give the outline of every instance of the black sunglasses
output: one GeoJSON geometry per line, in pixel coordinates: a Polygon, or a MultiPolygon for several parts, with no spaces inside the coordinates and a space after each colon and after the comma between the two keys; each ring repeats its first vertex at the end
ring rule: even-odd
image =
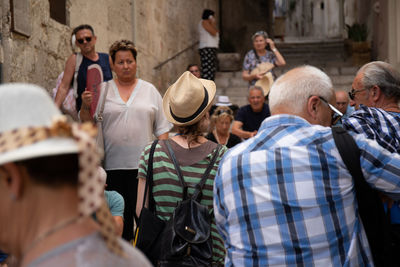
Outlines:
{"type": "Polygon", "coordinates": [[[352,100],[354,100],[355,96],[355,94],[362,91],[367,90],[367,88],[362,89],[358,90],[355,90],[353,87],[349,93],[348,91],[349,98],[352,100]]]}
{"type": "Polygon", "coordinates": [[[82,39],[77,39],[77,41],[79,44],[83,44],[85,39],[87,43],[91,42],[92,38],[93,37],[85,37],[82,39]]]}
{"type": "Polygon", "coordinates": [[[328,105],[329,107],[333,112],[332,117],[331,124],[334,125],[342,118],[343,114],[337,109],[322,97],[319,96],[319,99],[328,105]]]}
{"type": "Polygon", "coordinates": [[[218,116],[224,113],[226,113],[230,115],[232,115],[232,110],[228,109],[230,110],[225,109],[221,109],[221,110],[216,111],[216,115],[218,116]]]}

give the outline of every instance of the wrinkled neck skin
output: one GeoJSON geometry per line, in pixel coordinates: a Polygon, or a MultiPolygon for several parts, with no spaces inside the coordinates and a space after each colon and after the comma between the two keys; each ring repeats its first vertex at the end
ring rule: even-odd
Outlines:
{"type": "Polygon", "coordinates": [[[20,261],[21,266],[25,266],[42,254],[65,242],[76,238],[84,232],[88,233],[95,230],[96,226],[88,227],[90,222],[86,220],[81,220],[49,235],[42,239],[40,237],[48,232],[61,222],[69,220],[78,216],[78,209],[77,211],[78,202],[77,189],[68,185],[61,188],[53,188],[37,185],[31,185],[27,188],[24,188],[24,192],[15,202],[9,221],[9,227],[0,232],[7,234],[10,241],[9,246],[9,252],[17,257],[20,261]],[[78,224],[86,225],[86,231],[80,231],[76,229],[78,224]]]}

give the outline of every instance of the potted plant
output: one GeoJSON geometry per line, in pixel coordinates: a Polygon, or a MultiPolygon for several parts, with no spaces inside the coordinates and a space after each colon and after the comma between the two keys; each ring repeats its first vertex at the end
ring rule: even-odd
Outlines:
{"type": "Polygon", "coordinates": [[[370,61],[371,59],[371,47],[370,42],[367,41],[368,31],[367,26],[364,24],[354,23],[352,26],[346,25],[348,36],[351,42],[351,53],[354,66],[355,65],[360,66],[370,61]]]}

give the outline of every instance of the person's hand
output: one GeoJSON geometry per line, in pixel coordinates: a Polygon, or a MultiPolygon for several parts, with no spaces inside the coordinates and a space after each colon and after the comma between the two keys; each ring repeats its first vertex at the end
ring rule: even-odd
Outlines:
{"type": "Polygon", "coordinates": [[[268,38],[267,37],[266,41],[269,46],[271,49],[272,50],[276,48],[275,45],[274,41],[272,39],[268,38]]]}
{"type": "Polygon", "coordinates": [[[81,96],[82,100],[82,106],[85,108],[89,109],[91,105],[93,96],[91,91],[89,91],[85,90],[82,94],[81,96]]]}
{"type": "Polygon", "coordinates": [[[387,204],[388,209],[391,209],[392,205],[393,207],[394,201],[394,200],[387,196],[382,193],[379,192],[380,197],[382,201],[382,202],[387,204]]]}
{"type": "Polygon", "coordinates": [[[264,75],[265,74],[254,74],[253,76],[253,80],[257,80],[261,79],[264,75]]]}
{"type": "Polygon", "coordinates": [[[249,138],[254,137],[257,133],[256,129],[255,131],[251,132],[250,133],[250,134],[249,138]]]}

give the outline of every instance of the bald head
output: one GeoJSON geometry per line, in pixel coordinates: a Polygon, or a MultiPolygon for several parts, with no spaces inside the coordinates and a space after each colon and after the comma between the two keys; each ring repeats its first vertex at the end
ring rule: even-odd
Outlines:
{"type": "Polygon", "coordinates": [[[340,111],[344,114],[345,114],[349,103],[349,98],[347,92],[340,90],[335,92],[336,96],[336,106],[339,110],[340,111]]]}
{"type": "Polygon", "coordinates": [[[328,100],[332,98],[334,94],[331,79],[321,70],[315,67],[305,65],[307,66],[298,67],[291,70],[279,77],[274,83],[270,91],[269,98],[269,105],[272,114],[282,113],[287,113],[300,115],[303,111],[310,96],[317,95],[315,96],[320,96],[328,100]]]}

